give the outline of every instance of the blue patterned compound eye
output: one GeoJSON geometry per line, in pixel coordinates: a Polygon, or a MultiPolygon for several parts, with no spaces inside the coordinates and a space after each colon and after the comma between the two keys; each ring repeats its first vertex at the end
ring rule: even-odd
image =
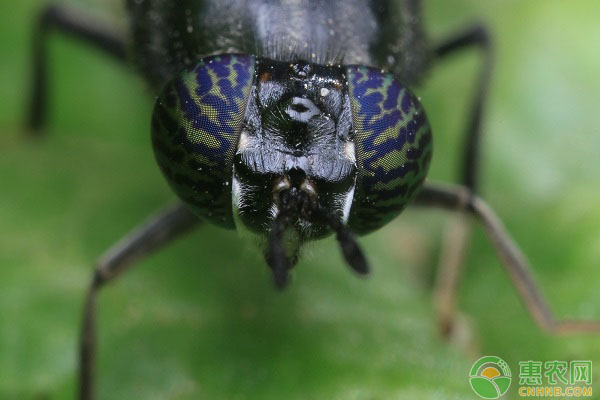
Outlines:
{"type": "Polygon", "coordinates": [[[353,117],[355,149],[358,172],[353,202],[348,223],[351,229],[357,233],[364,234],[380,228],[400,213],[416,194],[423,183],[427,173],[432,153],[432,139],[430,126],[422,106],[416,97],[390,74],[384,73],[377,69],[360,66],[348,66],[346,72],[353,117]]]}
{"type": "Polygon", "coordinates": [[[156,159],[171,188],[199,216],[222,227],[233,228],[231,197],[233,158],[236,150],[255,72],[255,57],[248,55],[226,54],[204,58],[193,68],[182,73],[167,84],[155,104],[152,121],[152,141],[156,159]]]}

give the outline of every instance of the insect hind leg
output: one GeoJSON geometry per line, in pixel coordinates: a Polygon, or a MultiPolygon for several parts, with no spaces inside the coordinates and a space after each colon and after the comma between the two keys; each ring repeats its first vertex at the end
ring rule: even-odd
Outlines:
{"type": "Polygon", "coordinates": [[[126,51],[125,40],[111,28],[69,6],[52,4],[45,7],[39,15],[33,35],[32,49],[33,53],[33,66],[31,91],[27,119],[27,126],[32,133],[39,133],[45,122],[47,112],[48,72],[48,61],[46,45],[50,32],[54,30],[60,32],[89,44],[115,59],[122,62],[126,61],[126,51]]]}
{"type": "Polygon", "coordinates": [[[500,261],[522,301],[526,309],[536,324],[542,329],[553,334],[594,333],[600,333],[600,320],[565,320],[556,318],[547,301],[539,289],[526,257],[506,229],[500,219],[486,202],[467,187],[454,185],[443,185],[427,183],[418,194],[414,204],[418,206],[438,208],[455,211],[459,211],[475,218],[482,226],[500,261]]]}
{"type": "MultiPolygon", "coordinates": [[[[488,94],[493,61],[493,49],[490,35],[483,25],[476,24],[458,33],[439,43],[434,50],[435,57],[440,60],[466,49],[475,48],[481,51],[483,59],[483,64],[480,70],[469,114],[466,121],[461,168],[459,180],[462,184],[473,192],[479,192],[480,162],[482,127],[482,119],[488,94]]],[[[461,274],[461,270],[468,247],[471,226],[461,209],[457,211],[446,228],[438,265],[438,272],[434,292],[434,300],[440,331],[444,337],[449,337],[452,333],[456,317],[456,300],[461,274]]]]}

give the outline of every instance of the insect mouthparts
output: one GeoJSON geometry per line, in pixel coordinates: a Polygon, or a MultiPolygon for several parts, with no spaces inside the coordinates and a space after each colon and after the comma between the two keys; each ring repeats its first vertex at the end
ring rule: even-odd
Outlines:
{"type": "Polygon", "coordinates": [[[345,260],[350,268],[361,275],[366,275],[369,271],[368,263],[353,235],[348,228],[335,213],[319,206],[317,198],[306,190],[300,190],[295,187],[287,187],[279,192],[278,201],[279,212],[273,221],[271,225],[266,256],[266,261],[272,271],[275,284],[277,288],[282,289],[286,286],[289,279],[289,271],[296,263],[298,259],[297,251],[290,256],[287,255],[283,238],[285,232],[294,219],[300,216],[310,221],[320,221],[326,223],[335,233],[345,260]]]}

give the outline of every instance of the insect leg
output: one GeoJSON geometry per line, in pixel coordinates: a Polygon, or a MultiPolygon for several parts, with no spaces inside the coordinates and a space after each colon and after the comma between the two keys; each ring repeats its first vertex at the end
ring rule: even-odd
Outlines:
{"type": "Polygon", "coordinates": [[[33,39],[33,70],[31,96],[27,119],[28,126],[34,134],[39,131],[45,121],[47,104],[47,77],[48,69],[46,49],[46,42],[50,32],[54,30],[59,31],[90,44],[121,62],[126,60],[126,48],[124,39],[110,28],[70,7],[62,5],[48,5],[41,12],[36,23],[33,39]]]}
{"type": "Polygon", "coordinates": [[[490,34],[482,25],[476,25],[459,33],[440,43],[435,49],[435,55],[438,60],[444,59],[448,56],[469,48],[477,48],[481,50],[483,58],[483,64],[479,74],[475,94],[472,101],[470,113],[467,120],[462,169],[460,179],[462,184],[474,191],[478,191],[480,147],[482,117],[487,97],[493,62],[493,52],[490,34]]]}
{"type": "MultiPolygon", "coordinates": [[[[482,117],[487,97],[493,61],[491,40],[488,32],[482,25],[474,25],[459,33],[451,36],[437,45],[434,51],[435,57],[440,61],[448,56],[469,48],[478,48],[482,51],[483,60],[465,129],[464,146],[460,179],[461,183],[471,190],[477,192],[479,188],[479,166],[482,117]]],[[[470,225],[463,215],[459,213],[453,217],[446,229],[440,254],[438,274],[434,291],[434,300],[441,332],[445,337],[451,334],[456,312],[456,294],[458,290],[462,267],[469,240],[470,225]]]]}
{"type": "Polygon", "coordinates": [[[521,250],[512,238],[495,212],[486,202],[467,187],[454,185],[426,184],[416,198],[414,205],[441,208],[468,213],[475,217],[483,226],[503,265],[526,308],[539,327],[554,334],[559,334],[583,332],[600,332],[600,321],[566,320],[557,320],[553,314],[546,299],[539,290],[532,274],[530,266],[521,250]]]}
{"type": "Polygon", "coordinates": [[[182,204],[178,204],[161,211],[136,228],[105,252],[100,258],[96,265],[92,280],[88,289],[85,302],[80,342],[79,365],[79,400],[90,400],[94,398],[93,388],[96,340],[96,295],[100,288],[134,265],[139,260],[149,255],[191,229],[201,221],[182,204]]]}

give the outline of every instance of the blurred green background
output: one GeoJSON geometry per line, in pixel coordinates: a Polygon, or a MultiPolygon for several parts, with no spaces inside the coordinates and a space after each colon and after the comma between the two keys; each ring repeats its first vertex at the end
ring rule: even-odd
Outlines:
{"type": "MultiPolygon", "coordinates": [[[[475,399],[467,380],[469,368],[478,355],[491,354],[504,358],[518,377],[518,361],[590,359],[595,362],[594,382],[600,381],[600,335],[552,337],[540,331],[527,315],[480,228],[475,228],[459,301],[472,335],[465,347],[445,343],[437,334],[431,298],[432,277],[443,229],[449,218],[444,212],[409,210],[389,226],[361,240],[374,271],[365,281],[348,272],[332,239],[315,244],[298,266],[290,289],[277,294],[262,259],[234,233],[206,226],[146,260],[100,295],[99,399],[475,399]]],[[[130,71],[76,42],[55,34],[49,44],[51,107],[46,139],[30,140],[22,129],[30,72],[30,37],[34,16],[45,1],[0,2],[0,319],[0,399],[72,399],[76,384],[76,345],[82,302],[94,259],[114,241],[172,197],[154,162],[149,141],[149,119],[152,101],[142,81],[130,71]]],[[[489,24],[496,42],[496,59],[491,98],[485,124],[483,191],[531,260],[539,283],[559,317],[600,318],[600,75],[600,4],[596,0],[582,1],[543,0],[529,1],[429,0],[425,11],[431,38],[440,38],[476,19],[489,24]]],[[[451,181],[457,174],[461,128],[480,59],[471,51],[435,67],[424,87],[418,89],[435,130],[435,149],[431,179],[451,181]]],[[[120,1],[87,0],[78,2],[104,17],[119,13],[120,1]]],[[[507,397],[518,398],[515,379],[507,397]]]]}

